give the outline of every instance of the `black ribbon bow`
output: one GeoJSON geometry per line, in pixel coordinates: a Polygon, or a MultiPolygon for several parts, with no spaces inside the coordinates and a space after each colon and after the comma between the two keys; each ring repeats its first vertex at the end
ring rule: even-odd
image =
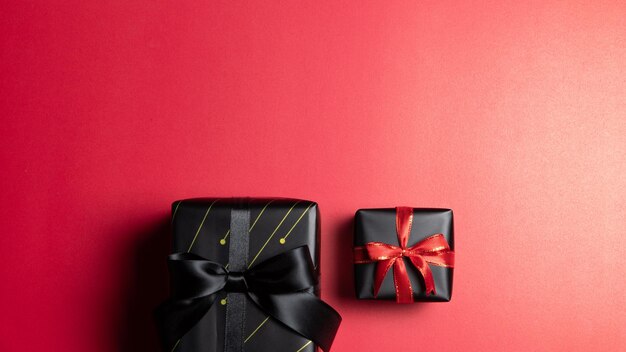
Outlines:
{"type": "Polygon", "coordinates": [[[209,310],[215,301],[219,291],[245,293],[262,311],[304,337],[311,340],[325,351],[329,350],[342,318],[335,310],[313,294],[305,291],[317,284],[308,247],[302,246],[277,255],[244,272],[229,272],[224,266],[191,253],[178,253],[170,255],[168,260],[172,283],[172,297],[157,309],[157,321],[166,350],[170,351],[177,342],[192,328],[196,325],[209,310]]]}

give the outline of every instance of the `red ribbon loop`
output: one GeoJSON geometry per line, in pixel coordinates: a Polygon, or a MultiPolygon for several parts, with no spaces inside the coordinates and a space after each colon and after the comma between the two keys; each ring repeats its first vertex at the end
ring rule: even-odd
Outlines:
{"type": "Polygon", "coordinates": [[[429,264],[447,267],[454,267],[454,253],[450,248],[443,234],[434,234],[410,247],[406,247],[410,236],[413,217],[413,207],[396,207],[396,230],[400,247],[380,242],[370,242],[361,247],[354,247],[355,263],[368,263],[377,262],[374,286],[374,296],[377,296],[384,278],[393,265],[393,275],[396,292],[396,302],[401,303],[413,303],[413,292],[403,257],[409,259],[415,268],[420,272],[425,284],[426,294],[436,293],[435,284],[429,264]]]}

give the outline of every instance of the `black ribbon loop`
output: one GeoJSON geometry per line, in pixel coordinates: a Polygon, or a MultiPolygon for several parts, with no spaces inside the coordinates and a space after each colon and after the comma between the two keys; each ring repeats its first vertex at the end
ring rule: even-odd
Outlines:
{"type": "Polygon", "coordinates": [[[171,274],[173,290],[171,298],[157,309],[157,320],[166,350],[170,351],[175,344],[208,312],[215,300],[218,292],[243,292],[262,310],[273,318],[304,337],[311,340],[325,351],[329,351],[342,318],[335,310],[313,294],[303,291],[313,287],[316,283],[311,257],[307,246],[302,246],[277,255],[242,273],[236,272],[229,272],[221,264],[213,262],[191,253],[178,253],[169,256],[169,266],[171,274]]]}

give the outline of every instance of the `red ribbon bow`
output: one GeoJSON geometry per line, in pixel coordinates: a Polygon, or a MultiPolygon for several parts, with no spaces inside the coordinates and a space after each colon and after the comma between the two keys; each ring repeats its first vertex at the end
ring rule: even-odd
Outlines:
{"type": "Polygon", "coordinates": [[[396,207],[396,229],[400,247],[380,242],[370,242],[361,247],[354,247],[355,263],[368,263],[377,262],[374,286],[374,296],[377,296],[384,278],[389,270],[393,266],[393,275],[396,292],[396,302],[401,303],[413,303],[413,292],[403,257],[408,258],[423,277],[427,294],[436,293],[435,284],[429,264],[447,267],[454,267],[454,253],[450,248],[443,234],[434,234],[411,247],[406,247],[410,235],[413,217],[413,208],[407,207],[396,207]]]}

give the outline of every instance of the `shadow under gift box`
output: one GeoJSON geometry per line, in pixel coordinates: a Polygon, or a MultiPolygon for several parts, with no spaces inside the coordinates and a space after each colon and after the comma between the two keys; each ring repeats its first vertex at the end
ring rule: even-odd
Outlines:
{"type": "MultiPolygon", "coordinates": [[[[399,245],[396,229],[396,208],[381,208],[379,209],[361,209],[356,212],[355,219],[354,247],[360,247],[370,242],[381,242],[397,246],[399,245]]],[[[449,209],[425,208],[413,208],[413,218],[410,235],[408,242],[408,248],[435,234],[441,233],[444,237],[452,250],[454,250],[453,212],[449,209]]],[[[432,272],[436,290],[436,294],[426,294],[423,277],[407,258],[401,258],[405,263],[413,292],[414,301],[447,302],[451,300],[453,277],[453,268],[449,268],[435,265],[429,265],[432,272]]],[[[374,296],[374,287],[375,273],[377,262],[355,264],[355,288],[357,298],[362,299],[396,300],[396,291],[394,284],[392,267],[386,274],[376,298],[374,296]]]]}
{"type": "MultiPolygon", "coordinates": [[[[249,247],[247,264],[251,267],[283,252],[306,245],[310,249],[318,285],[308,291],[318,296],[320,292],[319,281],[320,266],[319,211],[317,204],[310,201],[291,199],[247,199],[250,216],[249,247]]],[[[227,266],[229,255],[231,210],[236,199],[197,198],[173,202],[172,207],[173,241],[172,253],[189,252],[227,266]]],[[[315,344],[276,321],[263,312],[250,300],[246,298],[245,311],[244,351],[249,352],[273,352],[277,351],[310,352],[316,351],[315,344]]],[[[173,350],[181,352],[222,352],[224,347],[226,310],[228,304],[225,292],[220,292],[214,304],[208,312],[180,341],[173,350]]]]}

